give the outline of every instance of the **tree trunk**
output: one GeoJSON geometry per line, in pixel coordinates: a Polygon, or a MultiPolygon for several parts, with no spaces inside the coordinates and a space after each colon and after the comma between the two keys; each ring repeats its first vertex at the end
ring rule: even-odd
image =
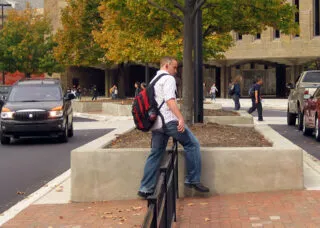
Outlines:
{"type": "Polygon", "coordinates": [[[185,6],[186,11],[184,15],[184,22],[183,35],[184,39],[183,44],[184,44],[183,57],[182,81],[182,89],[183,87],[182,95],[183,99],[182,112],[184,116],[186,124],[193,124],[193,106],[194,92],[193,75],[194,77],[193,70],[192,52],[193,50],[193,21],[191,17],[192,12],[193,8],[188,4],[189,0],[185,0],[185,6]]]}

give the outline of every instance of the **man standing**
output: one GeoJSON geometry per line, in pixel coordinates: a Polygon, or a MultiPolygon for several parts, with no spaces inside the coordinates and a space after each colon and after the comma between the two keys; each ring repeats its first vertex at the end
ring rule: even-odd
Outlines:
{"type": "Polygon", "coordinates": [[[160,69],[153,80],[163,74],[167,74],[160,78],[154,86],[155,94],[155,99],[159,106],[164,100],[164,103],[159,111],[163,117],[163,122],[159,114],[155,123],[152,128],[152,145],[151,152],[147,159],[138,195],[142,197],[147,197],[153,193],[156,184],[156,180],[160,165],[170,136],[174,138],[184,147],[186,159],[187,174],[185,180],[185,186],[201,192],[209,192],[209,189],[200,183],[201,169],[201,161],[200,146],[198,141],[196,138],[185,124],[184,119],[178,107],[176,100],[176,82],[174,76],[177,73],[178,63],[173,57],[163,57],[160,62],[160,69]]]}
{"type": "Polygon", "coordinates": [[[252,106],[248,111],[249,115],[250,114],[257,109],[258,115],[258,121],[263,121],[262,110],[263,112],[261,101],[261,91],[260,93],[261,86],[263,83],[263,81],[261,77],[257,78],[256,83],[253,88],[253,92],[254,96],[252,96],[252,106]]]}

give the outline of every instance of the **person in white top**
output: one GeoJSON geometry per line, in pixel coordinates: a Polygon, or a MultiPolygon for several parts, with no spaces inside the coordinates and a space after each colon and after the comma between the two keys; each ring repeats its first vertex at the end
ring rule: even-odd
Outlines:
{"type": "Polygon", "coordinates": [[[152,145],[151,152],[147,159],[144,170],[143,176],[139,190],[138,195],[145,198],[153,193],[156,184],[156,180],[159,169],[167,144],[169,137],[173,137],[175,139],[184,147],[186,162],[187,174],[185,178],[185,186],[201,192],[209,192],[210,189],[201,184],[200,180],[201,172],[201,161],[200,146],[198,141],[196,138],[185,124],[184,119],[180,111],[176,101],[176,82],[174,76],[177,73],[178,63],[173,57],[163,57],[160,62],[160,68],[153,80],[162,74],[166,73],[167,75],[162,76],[154,86],[155,94],[155,99],[159,106],[164,100],[164,103],[161,108],[160,112],[164,120],[164,124],[159,114],[155,123],[152,128],[152,145]]]}
{"type": "Polygon", "coordinates": [[[209,92],[211,95],[211,100],[216,100],[216,92],[218,92],[218,90],[215,84],[214,82],[210,89],[210,92],[209,92]]]}

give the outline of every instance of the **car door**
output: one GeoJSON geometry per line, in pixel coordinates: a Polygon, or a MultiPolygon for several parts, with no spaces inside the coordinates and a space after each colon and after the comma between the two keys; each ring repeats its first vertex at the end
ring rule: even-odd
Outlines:
{"type": "Polygon", "coordinates": [[[290,94],[288,99],[289,107],[289,111],[292,113],[297,113],[298,108],[297,107],[298,98],[299,94],[300,86],[300,82],[304,75],[304,73],[303,72],[297,80],[296,80],[295,84],[295,88],[293,89],[291,89],[290,94]]]}

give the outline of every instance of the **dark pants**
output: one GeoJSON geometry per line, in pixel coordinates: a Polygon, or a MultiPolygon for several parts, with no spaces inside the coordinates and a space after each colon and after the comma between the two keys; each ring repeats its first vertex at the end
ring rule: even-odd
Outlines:
{"type": "Polygon", "coordinates": [[[240,96],[235,94],[234,96],[233,94],[233,99],[235,104],[235,108],[233,109],[237,110],[240,110],[240,100],[239,102],[240,96]]]}
{"type": "Polygon", "coordinates": [[[249,115],[250,114],[256,110],[257,109],[258,114],[258,118],[259,120],[263,120],[262,111],[263,111],[261,102],[260,100],[257,104],[255,101],[255,98],[252,98],[252,106],[248,111],[249,115]]]}

